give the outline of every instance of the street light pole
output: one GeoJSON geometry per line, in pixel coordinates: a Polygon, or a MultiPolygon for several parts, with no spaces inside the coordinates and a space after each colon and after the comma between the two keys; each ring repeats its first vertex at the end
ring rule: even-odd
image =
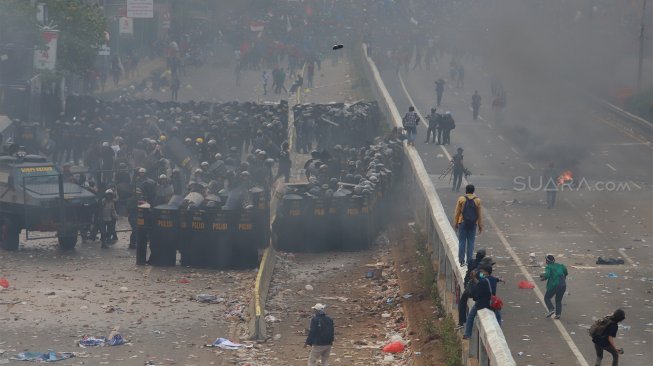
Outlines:
{"type": "Polygon", "coordinates": [[[645,28],[646,10],[647,0],[643,0],[642,15],[640,28],[639,43],[639,52],[638,67],[637,86],[637,90],[641,92],[642,82],[642,72],[644,52],[644,34],[645,28]]]}

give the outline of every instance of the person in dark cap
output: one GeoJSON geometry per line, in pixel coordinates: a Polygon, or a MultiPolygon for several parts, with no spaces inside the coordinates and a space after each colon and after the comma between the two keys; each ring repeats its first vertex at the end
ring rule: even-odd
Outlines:
{"type": "Polygon", "coordinates": [[[291,171],[291,163],[289,147],[289,143],[286,141],[284,141],[281,146],[281,151],[279,155],[278,171],[276,179],[283,175],[284,177],[284,182],[288,184],[289,180],[291,171]]]}
{"type": "Polygon", "coordinates": [[[494,312],[497,316],[497,321],[500,322],[500,313],[496,312],[490,306],[492,296],[496,294],[496,286],[497,282],[490,279],[492,271],[492,266],[482,266],[477,270],[477,275],[472,278],[473,283],[472,292],[472,296],[475,301],[474,305],[470,310],[466,324],[463,339],[470,339],[474,322],[478,310],[487,309],[494,312]]]}
{"type": "Polygon", "coordinates": [[[464,280],[464,290],[459,301],[458,308],[458,313],[459,317],[458,322],[458,329],[462,328],[466,322],[467,316],[467,303],[469,298],[471,294],[467,289],[468,285],[472,278],[472,277],[476,275],[476,271],[482,259],[486,258],[486,249],[478,249],[475,257],[470,263],[467,269],[464,280]]]}
{"type": "Polygon", "coordinates": [[[603,358],[603,350],[608,352],[613,356],[612,366],[618,366],[618,355],[624,353],[624,350],[616,348],[614,341],[617,335],[618,329],[618,324],[624,320],[625,320],[625,311],[621,309],[616,309],[612,315],[608,317],[608,321],[607,325],[603,330],[600,335],[591,337],[594,344],[597,358],[594,366],[600,366],[603,358]]]}
{"type": "Polygon", "coordinates": [[[334,323],[332,319],[326,315],[325,310],[326,306],[320,303],[316,303],[312,308],[314,311],[314,315],[310,322],[309,333],[305,342],[304,347],[311,346],[311,350],[308,361],[308,366],[316,366],[319,358],[323,366],[328,366],[328,360],[334,340],[334,323]]]}
{"type": "Polygon", "coordinates": [[[431,112],[430,113],[426,118],[428,125],[427,134],[425,143],[429,143],[429,139],[431,143],[435,143],[437,135],[438,123],[439,119],[437,114],[436,112],[436,108],[431,108],[431,112]]]}
{"type": "Polygon", "coordinates": [[[566,290],[566,278],[568,274],[567,268],[562,264],[556,262],[554,256],[549,254],[545,257],[546,263],[545,272],[539,276],[542,281],[547,280],[547,290],[544,296],[545,305],[547,306],[547,310],[546,317],[549,318],[555,313],[555,319],[560,319],[562,308],[562,300],[566,290]],[[555,310],[551,301],[551,300],[555,295],[555,310]]]}

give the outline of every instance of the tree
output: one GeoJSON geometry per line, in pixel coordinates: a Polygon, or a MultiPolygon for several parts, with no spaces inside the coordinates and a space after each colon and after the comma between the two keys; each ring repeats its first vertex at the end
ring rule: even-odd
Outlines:
{"type": "Polygon", "coordinates": [[[0,0],[0,45],[9,43],[25,45],[31,46],[38,43],[38,39],[39,29],[36,20],[36,8],[31,6],[29,1],[19,0],[0,0]]]}
{"type": "Polygon", "coordinates": [[[104,35],[106,24],[102,9],[98,6],[88,4],[83,0],[47,0],[43,1],[48,7],[49,21],[59,32],[57,55],[57,70],[74,74],[83,74],[93,67],[97,54],[97,47],[105,42],[104,35]]]}

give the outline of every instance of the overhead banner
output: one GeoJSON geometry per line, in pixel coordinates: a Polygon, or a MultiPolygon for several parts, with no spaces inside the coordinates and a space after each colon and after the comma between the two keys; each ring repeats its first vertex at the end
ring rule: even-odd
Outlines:
{"type": "Polygon", "coordinates": [[[43,40],[45,45],[43,49],[38,49],[34,51],[34,68],[41,70],[54,70],[56,65],[57,42],[58,38],[58,31],[49,30],[47,31],[43,31],[42,34],[43,40]]]}
{"type": "Polygon", "coordinates": [[[132,18],[154,18],[154,0],[127,0],[127,17],[132,18]]]}

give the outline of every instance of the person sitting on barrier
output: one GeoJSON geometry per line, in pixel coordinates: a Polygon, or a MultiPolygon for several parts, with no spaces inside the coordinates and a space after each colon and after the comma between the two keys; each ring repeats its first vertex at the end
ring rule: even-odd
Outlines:
{"type": "Polygon", "coordinates": [[[497,321],[500,322],[500,315],[495,312],[490,306],[490,302],[492,295],[496,294],[496,286],[497,282],[490,279],[492,270],[492,266],[482,266],[478,269],[478,273],[472,279],[473,283],[472,290],[472,296],[475,301],[467,317],[463,339],[469,339],[471,336],[474,322],[478,311],[482,309],[487,309],[493,311],[497,316],[497,321]]]}
{"type": "Polygon", "coordinates": [[[460,298],[458,305],[458,324],[457,329],[463,328],[466,322],[467,316],[467,302],[471,294],[471,290],[470,281],[472,281],[472,277],[476,275],[479,265],[481,261],[486,255],[486,249],[479,249],[476,253],[476,257],[472,260],[467,268],[467,271],[464,278],[464,286],[460,298]]]}

